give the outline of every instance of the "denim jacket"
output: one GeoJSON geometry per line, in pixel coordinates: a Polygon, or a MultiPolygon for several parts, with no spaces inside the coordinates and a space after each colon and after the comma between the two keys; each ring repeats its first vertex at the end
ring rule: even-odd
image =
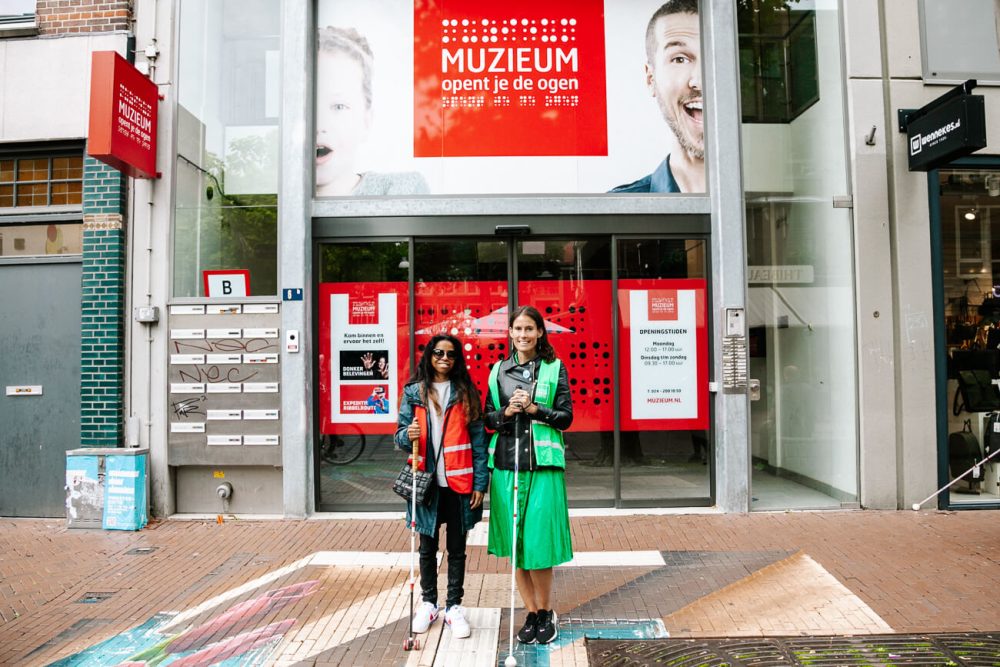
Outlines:
{"type": "MultiPolygon", "coordinates": [[[[482,419],[478,419],[468,424],[469,440],[472,446],[473,460],[473,489],[485,493],[489,483],[489,470],[487,464],[487,441],[482,419]]],[[[394,439],[396,446],[409,453],[412,449],[412,444],[405,432],[414,419],[414,406],[425,404],[420,396],[420,386],[417,382],[405,385],[399,411],[398,426],[394,439]]],[[[418,505],[416,509],[416,530],[422,534],[433,536],[437,528],[437,506],[436,502],[429,507],[418,505]]],[[[482,504],[474,510],[470,508],[471,494],[463,494],[463,528],[466,532],[482,519],[483,511],[482,504]]],[[[445,414],[454,406],[458,399],[453,384],[445,414]]],[[[438,462],[431,456],[427,456],[427,471],[433,473],[438,462]]],[[[406,520],[408,526],[410,521],[410,503],[406,504],[406,520]]]]}

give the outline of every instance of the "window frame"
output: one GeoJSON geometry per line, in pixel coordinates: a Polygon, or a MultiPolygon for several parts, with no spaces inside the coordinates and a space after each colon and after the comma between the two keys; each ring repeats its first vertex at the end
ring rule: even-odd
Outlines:
{"type": "MultiPolygon", "coordinates": [[[[29,216],[23,221],[36,220],[41,215],[57,213],[83,213],[83,185],[85,178],[85,149],[83,140],[39,143],[30,143],[0,146],[0,160],[15,160],[14,180],[9,183],[14,186],[14,206],[0,207],[0,221],[8,222],[16,220],[11,216],[29,216]],[[51,184],[76,182],[77,179],[52,179],[52,160],[61,157],[81,157],[81,172],[79,181],[81,185],[81,200],[79,204],[52,204],[51,184]],[[17,181],[17,161],[30,159],[45,159],[49,162],[47,178],[43,181],[17,181]],[[36,185],[40,183],[47,184],[46,204],[23,206],[17,206],[17,185],[36,185]]],[[[77,220],[79,215],[72,217],[77,220]]]]}

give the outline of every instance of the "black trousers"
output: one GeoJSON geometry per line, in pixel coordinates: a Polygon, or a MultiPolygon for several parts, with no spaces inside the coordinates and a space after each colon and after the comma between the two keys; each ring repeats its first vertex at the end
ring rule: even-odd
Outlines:
{"type": "Polygon", "coordinates": [[[419,557],[422,600],[436,604],[438,599],[437,580],[437,563],[436,556],[439,546],[440,526],[446,525],[446,540],[448,571],[447,607],[461,603],[464,593],[464,583],[466,556],[466,533],[463,529],[462,514],[463,510],[462,503],[469,502],[447,487],[438,487],[437,510],[437,523],[433,537],[420,534],[419,557]]]}

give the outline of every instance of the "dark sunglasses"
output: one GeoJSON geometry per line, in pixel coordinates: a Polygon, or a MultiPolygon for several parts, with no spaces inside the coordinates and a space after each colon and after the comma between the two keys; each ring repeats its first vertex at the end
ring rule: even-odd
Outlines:
{"type": "Polygon", "coordinates": [[[457,358],[458,354],[455,350],[447,350],[434,348],[432,351],[433,356],[440,359],[446,357],[449,359],[453,360],[457,358]]]}

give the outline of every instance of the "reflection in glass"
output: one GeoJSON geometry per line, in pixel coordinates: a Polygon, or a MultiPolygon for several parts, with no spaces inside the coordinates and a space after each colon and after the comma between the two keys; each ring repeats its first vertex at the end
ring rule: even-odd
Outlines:
{"type": "MultiPolygon", "coordinates": [[[[831,198],[850,193],[847,170],[841,38],[842,18],[837,3],[813,3],[806,7],[768,0],[742,0],[736,5],[741,34],[752,25],[787,41],[787,72],[774,72],[787,81],[787,116],[779,122],[767,108],[743,109],[758,122],[744,122],[742,132],[746,202],[746,240],[748,271],[749,378],[760,380],[761,398],[750,403],[751,459],[751,509],[834,508],[858,506],[858,422],[852,218],[850,210],[830,207],[831,198]]],[[[745,86],[761,75],[748,61],[742,61],[740,74],[745,86]]]]}
{"type": "Polygon", "coordinates": [[[558,357],[566,367],[573,398],[574,422],[565,435],[568,497],[574,506],[605,505],[614,500],[612,457],[607,456],[613,439],[614,419],[614,396],[611,317],[611,247],[609,237],[581,240],[517,241],[516,248],[518,287],[515,305],[531,304],[537,308],[545,319],[547,333],[558,357]]]}
{"type": "MultiPolygon", "coordinates": [[[[941,249],[943,272],[943,304],[948,377],[947,382],[947,404],[937,406],[946,413],[948,438],[946,443],[950,480],[954,479],[996,449],[992,413],[1000,407],[995,390],[976,391],[976,386],[986,387],[1000,376],[1000,204],[1000,174],[993,169],[941,169],[939,175],[940,193],[941,249]]],[[[949,501],[955,505],[1000,501],[1000,466],[988,464],[981,467],[980,477],[967,476],[949,488],[949,501]]]]}
{"type": "MultiPolygon", "coordinates": [[[[320,327],[326,325],[327,331],[320,331],[317,356],[321,422],[316,445],[318,504],[321,511],[358,509],[381,505],[401,510],[401,500],[391,490],[391,483],[405,458],[392,442],[396,423],[366,423],[359,421],[339,421],[330,423],[331,406],[323,403],[330,395],[332,373],[339,367],[339,360],[330,359],[330,321],[324,322],[324,308],[320,307],[320,327]]],[[[366,295],[395,294],[398,300],[396,353],[401,357],[393,368],[399,374],[400,386],[409,372],[409,322],[405,317],[407,310],[406,298],[409,270],[408,245],[402,242],[321,244],[317,258],[317,273],[321,290],[331,287],[334,292],[358,295],[362,290],[366,295]]],[[[377,386],[384,390],[389,383],[374,382],[364,386],[364,391],[377,386]]]]}
{"type": "MultiPolygon", "coordinates": [[[[619,437],[621,496],[623,501],[638,504],[694,505],[710,503],[711,489],[710,484],[711,438],[708,430],[684,428],[677,430],[673,424],[644,425],[642,420],[625,419],[631,412],[631,407],[621,395],[619,411],[621,418],[619,437]]],[[[702,239],[627,239],[618,241],[619,319],[624,306],[620,300],[628,297],[632,289],[653,290],[676,284],[676,279],[700,279],[707,282],[707,243],[702,239]]],[[[638,374],[638,369],[627,367],[637,355],[625,352],[626,336],[630,336],[630,328],[622,326],[619,330],[620,374],[632,378],[638,374]]],[[[630,391],[637,391],[637,381],[629,379],[630,391]]],[[[606,446],[604,455],[614,454],[606,446]]],[[[684,400],[694,400],[688,395],[684,400]]]]}
{"type": "Polygon", "coordinates": [[[78,154],[69,156],[28,158],[13,158],[0,160],[0,208],[18,206],[53,206],[80,205],[82,201],[82,186],[83,156],[78,154]]]}
{"type": "Polygon", "coordinates": [[[252,295],[277,294],[277,206],[280,16],[280,2],[273,0],[226,1],[182,0],[178,30],[177,125],[176,210],[174,234],[174,296],[201,296],[203,270],[249,269],[252,295]]]}
{"type": "Polygon", "coordinates": [[[415,347],[417,356],[422,354],[426,342],[436,333],[450,333],[463,342],[466,365],[481,398],[485,399],[490,368],[507,353],[507,308],[508,304],[507,245],[504,241],[451,240],[447,241],[421,241],[414,244],[415,347]]]}

